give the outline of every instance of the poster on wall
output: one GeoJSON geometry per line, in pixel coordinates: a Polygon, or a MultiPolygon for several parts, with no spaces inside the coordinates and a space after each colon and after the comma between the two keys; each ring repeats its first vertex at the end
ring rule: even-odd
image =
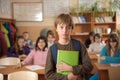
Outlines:
{"type": "Polygon", "coordinates": [[[69,0],[43,0],[44,6],[43,4],[44,8],[44,17],[56,17],[58,15],[62,13],[69,13],[69,0]]]}
{"type": "Polygon", "coordinates": [[[37,3],[33,2],[27,3],[29,2],[20,2],[16,3],[13,3],[13,18],[17,21],[42,21],[43,19],[43,10],[42,5],[43,7],[42,3],[37,3]]]}
{"type": "Polygon", "coordinates": [[[0,18],[12,18],[11,11],[11,7],[10,0],[0,0],[0,18]]]}

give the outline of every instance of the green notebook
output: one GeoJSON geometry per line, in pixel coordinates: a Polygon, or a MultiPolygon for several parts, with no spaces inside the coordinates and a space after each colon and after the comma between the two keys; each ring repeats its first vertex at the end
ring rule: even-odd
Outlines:
{"type": "MultiPolygon", "coordinates": [[[[77,51],[68,51],[62,50],[58,50],[57,60],[57,64],[61,64],[59,63],[64,62],[72,66],[78,65],[79,52],[77,51]]],[[[62,72],[58,71],[56,72],[62,74],[67,75],[71,73],[72,72],[62,72]]]]}

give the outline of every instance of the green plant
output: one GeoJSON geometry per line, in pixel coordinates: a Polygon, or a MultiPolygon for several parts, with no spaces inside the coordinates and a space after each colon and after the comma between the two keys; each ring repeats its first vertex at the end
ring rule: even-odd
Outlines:
{"type": "Polygon", "coordinates": [[[97,2],[95,2],[93,6],[93,10],[94,16],[98,16],[98,11],[99,11],[97,6],[97,2]]]}
{"type": "Polygon", "coordinates": [[[86,9],[86,7],[87,6],[83,5],[79,7],[78,12],[82,14],[81,15],[82,17],[86,9]]]}
{"type": "Polygon", "coordinates": [[[120,11],[120,0],[110,0],[109,5],[110,5],[109,8],[110,13],[109,13],[111,17],[112,15],[112,18],[115,14],[115,12],[118,8],[120,11]]]}
{"type": "Polygon", "coordinates": [[[102,10],[104,14],[104,16],[108,16],[108,13],[106,8],[102,8],[102,10]]]}
{"type": "Polygon", "coordinates": [[[73,14],[78,14],[78,9],[75,7],[71,7],[70,9],[70,13],[73,14]]]}

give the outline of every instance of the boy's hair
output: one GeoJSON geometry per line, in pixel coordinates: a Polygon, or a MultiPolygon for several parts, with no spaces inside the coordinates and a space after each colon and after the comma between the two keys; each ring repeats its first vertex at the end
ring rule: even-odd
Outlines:
{"type": "Polygon", "coordinates": [[[98,33],[97,32],[94,36],[94,40],[95,42],[95,37],[98,37],[100,40],[100,37],[102,42],[102,35],[98,33]]]}
{"type": "Polygon", "coordinates": [[[70,15],[68,14],[63,14],[65,13],[61,14],[56,18],[54,25],[55,23],[55,27],[57,27],[57,23],[58,24],[64,23],[62,24],[68,24],[66,25],[72,27],[72,30],[74,26],[73,21],[70,15]]]}
{"type": "Polygon", "coordinates": [[[45,44],[45,46],[42,51],[45,51],[45,48],[49,47],[48,46],[46,37],[42,36],[39,36],[36,41],[35,48],[35,50],[39,50],[38,45],[39,40],[44,40],[45,44]]]}
{"type": "Polygon", "coordinates": [[[54,33],[50,30],[49,32],[48,30],[46,37],[49,37],[47,36],[52,35],[52,37],[54,37],[54,33]]]}
{"type": "Polygon", "coordinates": [[[94,36],[95,34],[92,30],[90,33],[89,31],[89,36],[94,36]]]}
{"type": "Polygon", "coordinates": [[[28,32],[23,32],[23,34],[28,34],[28,32]]]}

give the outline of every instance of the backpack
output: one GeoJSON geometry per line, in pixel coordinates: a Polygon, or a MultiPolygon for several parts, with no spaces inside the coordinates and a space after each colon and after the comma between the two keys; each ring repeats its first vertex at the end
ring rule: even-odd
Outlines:
{"type": "MultiPolygon", "coordinates": [[[[81,49],[81,45],[80,41],[73,39],[72,40],[73,46],[75,50],[75,51],[79,51],[79,59],[81,60],[79,60],[80,62],[78,63],[82,64],[82,60],[81,53],[80,53],[82,50],[81,49]]],[[[58,52],[57,44],[54,43],[50,48],[51,54],[55,63],[57,64],[57,50],[58,52]]]]}

